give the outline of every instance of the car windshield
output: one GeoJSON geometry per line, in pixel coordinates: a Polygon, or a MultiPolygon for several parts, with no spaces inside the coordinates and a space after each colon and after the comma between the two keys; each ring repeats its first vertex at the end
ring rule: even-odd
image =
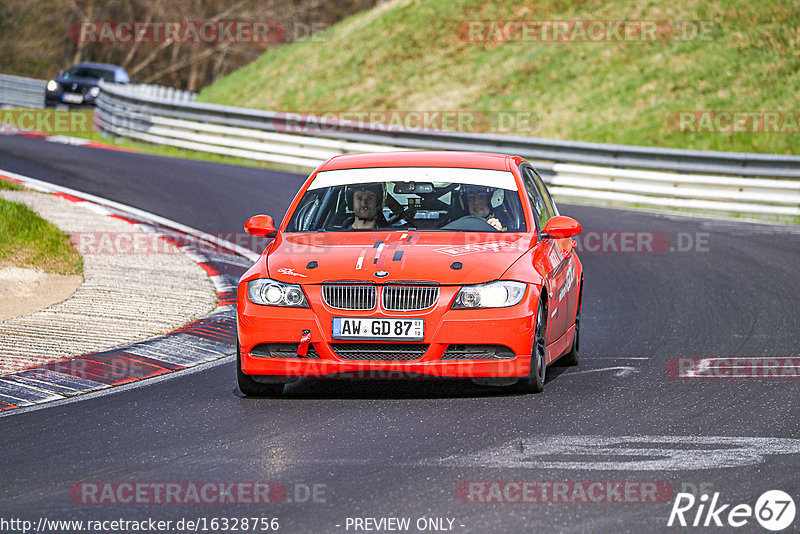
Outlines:
{"type": "Polygon", "coordinates": [[[64,74],[64,78],[77,78],[100,79],[107,81],[114,81],[114,75],[113,71],[87,67],[72,67],[64,74]]]}
{"type": "Polygon", "coordinates": [[[383,168],[351,169],[319,172],[292,214],[286,232],[384,230],[419,230],[475,232],[526,232],[526,225],[515,179],[511,172],[479,169],[394,167],[383,168]]]}

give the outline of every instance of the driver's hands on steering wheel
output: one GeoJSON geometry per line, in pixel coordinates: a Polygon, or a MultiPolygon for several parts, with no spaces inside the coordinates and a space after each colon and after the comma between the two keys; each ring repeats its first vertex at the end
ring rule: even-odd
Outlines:
{"type": "Polygon", "coordinates": [[[492,217],[485,221],[499,231],[502,231],[502,225],[499,220],[495,217],[492,217]]]}

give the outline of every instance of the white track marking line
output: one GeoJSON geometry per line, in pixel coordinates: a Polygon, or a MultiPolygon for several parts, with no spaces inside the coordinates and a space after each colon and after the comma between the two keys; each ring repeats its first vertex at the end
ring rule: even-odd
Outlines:
{"type": "Polygon", "coordinates": [[[602,360],[649,360],[652,358],[642,357],[587,357],[585,361],[602,360]]]}
{"type": "Polygon", "coordinates": [[[630,366],[617,366],[615,367],[611,367],[596,369],[581,370],[568,373],[566,373],[562,376],[567,376],[590,373],[598,372],[611,371],[617,371],[613,374],[616,376],[627,376],[633,373],[638,372],[638,369],[630,366]]]}

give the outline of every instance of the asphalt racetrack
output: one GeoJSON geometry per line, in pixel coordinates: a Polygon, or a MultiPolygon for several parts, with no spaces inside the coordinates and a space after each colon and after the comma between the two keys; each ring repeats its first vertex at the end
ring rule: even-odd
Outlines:
{"type": "MultiPolygon", "coordinates": [[[[278,518],[281,533],[367,531],[367,519],[410,518],[408,531],[497,532],[766,532],[753,516],[739,529],[712,527],[693,526],[702,493],[730,506],[718,516],[724,524],[733,505],[754,505],[766,490],[782,490],[797,500],[800,495],[800,403],[797,376],[800,353],[800,228],[567,205],[560,205],[562,214],[575,217],[584,225],[579,252],[585,271],[580,367],[550,369],[543,394],[513,395],[459,381],[302,380],[288,387],[281,399],[247,399],[238,394],[233,361],[99,397],[0,417],[0,506],[3,518],[63,520],[189,520],[254,517],[278,518]],[[95,504],[79,490],[107,483],[244,483],[274,481],[272,503],[95,504]],[[735,357],[779,362],[770,378],[728,377],[714,362],[735,357]],[[667,526],[677,493],[693,493],[699,501],[685,515],[689,527],[667,526]],[[628,234],[657,246],[620,251],[628,234]]],[[[265,212],[279,220],[305,177],[293,174],[51,143],[40,139],[0,136],[0,168],[121,202],[211,233],[240,233],[246,217],[265,212]]],[[[785,532],[800,530],[798,519],[785,532]]]]}

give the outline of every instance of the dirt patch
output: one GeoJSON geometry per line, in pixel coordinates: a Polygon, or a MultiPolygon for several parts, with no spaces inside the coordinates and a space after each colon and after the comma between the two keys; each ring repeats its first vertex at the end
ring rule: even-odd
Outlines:
{"type": "Polygon", "coordinates": [[[51,273],[47,273],[33,269],[9,266],[0,268],[0,321],[19,316],[27,315],[67,299],[73,294],[83,281],[83,277],[79,275],[62,275],[51,273]]]}

